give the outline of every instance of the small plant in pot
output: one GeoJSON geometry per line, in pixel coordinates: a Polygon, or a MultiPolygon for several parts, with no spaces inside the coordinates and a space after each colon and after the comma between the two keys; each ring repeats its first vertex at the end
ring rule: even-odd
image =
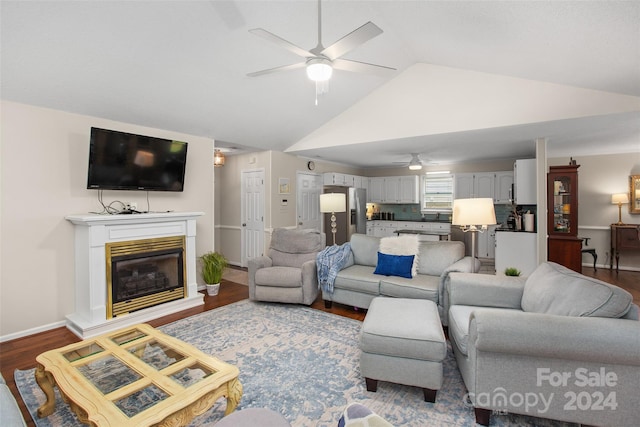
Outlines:
{"type": "Polygon", "coordinates": [[[507,276],[520,276],[521,273],[517,268],[509,267],[505,269],[504,274],[507,276]]]}
{"type": "Polygon", "coordinates": [[[215,252],[208,252],[201,256],[200,259],[202,263],[202,275],[207,287],[207,291],[208,295],[217,295],[219,290],[221,280],[224,270],[228,265],[228,261],[221,253],[215,252]]]}

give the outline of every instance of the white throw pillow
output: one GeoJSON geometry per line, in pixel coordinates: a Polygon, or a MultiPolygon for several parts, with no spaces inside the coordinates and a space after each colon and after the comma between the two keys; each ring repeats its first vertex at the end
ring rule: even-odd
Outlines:
{"type": "Polygon", "coordinates": [[[412,277],[417,276],[419,260],[418,258],[419,252],[419,243],[418,236],[408,234],[395,237],[385,237],[380,239],[379,251],[385,254],[394,255],[414,255],[414,259],[412,269],[412,277]]]}

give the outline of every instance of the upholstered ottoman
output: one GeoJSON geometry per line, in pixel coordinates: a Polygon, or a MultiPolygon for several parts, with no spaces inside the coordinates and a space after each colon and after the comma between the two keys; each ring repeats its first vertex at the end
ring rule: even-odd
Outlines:
{"type": "Polygon", "coordinates": [[[376,392],[378,380],[419,387],[423,389],[425,401],[435,402],[436,394],[443,384],[443,369],[442,362],[446,356],[447,347],[436,304],[429,300],[378,297],[373,299],[362,325],[360,340],[361,355],[360,360],[360,370],[366,381],[367,391],[376,392]]]}

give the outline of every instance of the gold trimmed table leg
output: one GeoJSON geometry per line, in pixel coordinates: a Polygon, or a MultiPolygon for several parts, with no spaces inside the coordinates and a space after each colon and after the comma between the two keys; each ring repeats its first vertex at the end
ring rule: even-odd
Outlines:
{"type": "Polygon", "coordinates": [[[227,383],[227,393],[228,391],[227,400],[227,404],[225,412],[225,416],[231,414],[235,410],[239,403],[241,399],[243,391],[243,386],[236,377],[227,383]]]}
{"type": "Polygon", "coordinates": [[[55,381],[53,377],[49,372],[45,371],[44,366],[38,363],[35,372],[35,378],[37,383],[45,394],[46,398],[45,403],[38,408],[37,412],[38,418],[43,418],[49,416],[54,412],[56,403],[55,398],[54,389],[55,381]]]}

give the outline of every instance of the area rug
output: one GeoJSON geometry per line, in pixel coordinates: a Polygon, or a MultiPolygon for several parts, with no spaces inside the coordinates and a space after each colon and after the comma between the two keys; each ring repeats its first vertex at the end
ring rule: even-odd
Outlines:
{"type": "MultiPolygon", "coordinates": [[[[438,394],[436,404],[425,402],[420,388],[380,382],[376,393],[367,392],[364,381],[359,372],[359,358],[358,341],[361,322],[302,306],[252,302],[245,300],[163,326],[161,330],[227,362],[238,366],[244,391],[238,410],[249,408],[269,408],[280,413],[295,427],[336,426],[344,408],[353,401],[364,404],[396,426],[475,426],[473,409],[466,404],[464,398],[466,391],[450,349],[444,364],[445,382],[438,394]]],[[[37,427],[75,427],[81,425],[57,393],[56,413],[44,419],[38,419],[34,412],[46,399],[35,381],[33,369],[15,372],[16,383],[37,427]]],[[[491,425],[500,426],[564,426],[568,424],[514,415],[493,415],[491,425]]],[[[213,426],[223,415],[226,403],[222,398],[213,408],[193,421],[191,426],[213,426]]]]}

